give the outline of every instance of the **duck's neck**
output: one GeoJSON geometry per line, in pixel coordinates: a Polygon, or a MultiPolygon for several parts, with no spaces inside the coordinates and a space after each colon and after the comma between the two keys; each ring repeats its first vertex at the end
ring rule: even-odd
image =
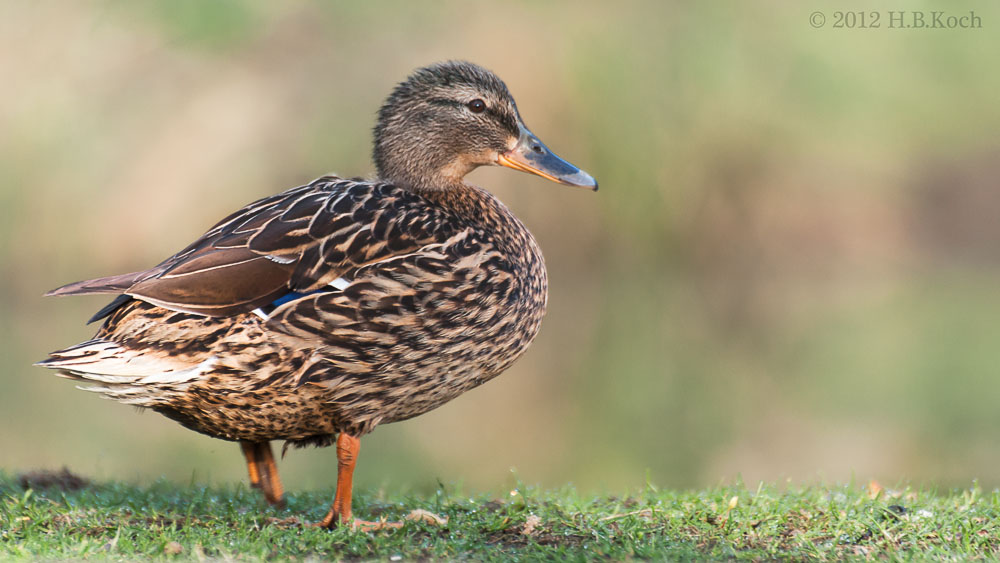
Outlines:
{"type": "Polygon", "coordinates": [[[441,190],[426,190],[417,192],[423,197],[452,212],[494,236],[494,243],[504,251],[512,255],[529,254],[542,263],[541,252],[534,238],[524,225],[501,201],[485,189],[463,183],[441,190]]]}

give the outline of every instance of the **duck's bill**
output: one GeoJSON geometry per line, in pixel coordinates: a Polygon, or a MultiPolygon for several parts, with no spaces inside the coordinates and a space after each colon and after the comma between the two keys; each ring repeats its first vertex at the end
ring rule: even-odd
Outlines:
{"type": "Polygon", "coordinates": [[[550,151],[534,134],[522,127],[520,137],[513,149],[499,155],[497,159],[497,164],[514,169],[535,174],[552,181],[568,185],[592,189],[596,191],[598,187],[597,181],[586,172],[567,162],[550,151]]]}

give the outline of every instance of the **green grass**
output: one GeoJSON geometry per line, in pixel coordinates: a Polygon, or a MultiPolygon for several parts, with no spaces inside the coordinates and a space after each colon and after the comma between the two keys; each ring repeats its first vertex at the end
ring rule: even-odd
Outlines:
{"type": "Polygon", "coordinates": [[[554,492],[521,487],[498,499],[441,490],[429,498],[356,491],[355,504],[359,517],[400,519],[418,507],[449,519],[444,527],[408,521],[402,529],[368,533],[343,529],[327,531],[301,525],[322,517],[333,491],[292,492],[286,510],[267,508],[256,492],[243,487],[181,486],[163,481],[144,487],[118,483],[84,483],[77,489],[56,486],[25,488],[21,478],[0,473],[0,558],[193,559],[214,558],[261,559],[341,558],[348,559],[503,559],[513,557],[552,559],[627,558],[655,559],[760,558],[826,559],[831,558],[997,558],[1000,554],[1000,492],[983,493],[977,486],[944,494],[907,488],[872,495],[870,490],[856,486],[781,488],[765,485],[752,489],[737,485],[698,491],[665,491],[650,487],[626,496],[587,496],[568,488],[554,492]]]}

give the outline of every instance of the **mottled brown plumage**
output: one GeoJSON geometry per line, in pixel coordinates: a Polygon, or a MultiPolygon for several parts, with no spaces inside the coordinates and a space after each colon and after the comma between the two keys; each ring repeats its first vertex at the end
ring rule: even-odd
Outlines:
{"type": "Polygon", "coordinates": [[[281,502],[282,490],[268,442],[327,445],[338,439],[339,482],[336,502],[322,525],[350,521],[350,481],[359,438],[381,424],[415,417],[498,375],[523,353],[538,331],[546,302],[546,274],[540,250],[526,227],[494,196],[461,180],[467,172],[480,165],[501,164],[569,184],[597,188],[591,177],[555,156],[526,129],[505,86],[493,73],[469,63],[451,62],[421,69],[395,89],[379,113],[374,153],[380,181],[369,182],[327,177],[250,204],[220,222],[188,247],[150,270],[66,285],[50,294],[115,293],[120,295],[92,319],[106,318],[94,339],[55,353],[41,364],[121,402],[155,410],[200,433],[242,443],[253,485],[262,488],[270,502],[281,502]]]}

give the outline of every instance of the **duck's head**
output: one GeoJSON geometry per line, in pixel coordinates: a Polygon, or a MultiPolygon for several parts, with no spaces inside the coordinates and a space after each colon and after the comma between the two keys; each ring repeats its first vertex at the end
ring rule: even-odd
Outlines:
{"type": "Polygon", "coordinates": [[[480,165],[498,165],[536,174],[556,182],[597,190],[597,183],[590,175],[555,155],[524,125],[515,103],[506,86],[494,73],[472,63],[451,61],[421,68],[396,87],[380,110],[375,131],[374,159],[380,179],[417,191],[438,190],[460,185],[464,176],[480,165]]]}

